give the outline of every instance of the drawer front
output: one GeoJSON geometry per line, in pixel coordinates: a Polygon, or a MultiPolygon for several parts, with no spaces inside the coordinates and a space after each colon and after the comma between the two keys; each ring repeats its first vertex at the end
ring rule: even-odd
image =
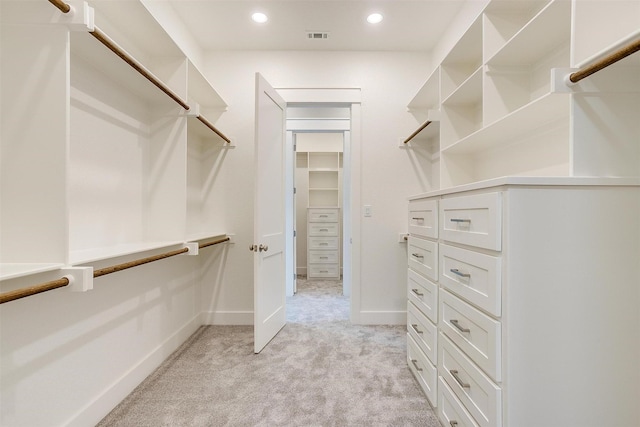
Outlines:
{"type": "Polygon", "coordinates": [[[494,192],[483,194],[449,198],[440,200],[440,237],[447,241],[499,251],[501,250],[502,206],[502,200],[501,193],[494,192]]]}
{"type": "Polygon", "coordinates": [[[496,381],[501,381],[501,324],[473,307],[443,290],[440,293],[440,325],[443,332],[482,369],[492,378],[496,381]]]}
{"type": "Polygon", "coordinates": [[[327,263],[338,263],[338,251],[334,250],[320,251],[316,250],[312,250],[308,252],[308,263],[320,264],[327,263]]]}
{"type": "Polygon", "coordinates": [[[308,223],[308,236],[338,236],[338,223],[308,223]]]}
{"type": "Polygon", "coordinates": [[[430,402],[435,407],[437,404],[437,368],[429,362],[425,355],[422,353],[417,344],[409,334],[407,334],[407,361],[408,365],[430,402]]]}
{"type": "Polygon", "coordinates": [[[308,222],[338,222],[338,209],[320,209],[314,208],[308,210],[308,222]]]}
{"type": "Polygon", "coordinates": [[[438,370],[443,379],[467,410],[481,427],[501,427],[501,396],[503,391],[495,384],[480,370],[450,341],[442,335],[439,341],[439,361],[438,370]]]}
{"type": "Polygon", "coordinates": [[[430,361],[435,365],[437,362],[437,327],[422,314],[415,305],[408,301],[407,314],[407,328],[409,333],[430,361]]]}
{"type": "Polygon", "coordinates": [[[444,287],[467,301],[496,316],[501,316],[501,258],[483,254],[443,244],[439,245],[439,274],[440,284],[444,287]]]}
{"type": "Polygon", "coordinates": [[[338,237],[308,237],[308,249],[321,249],[338,250],[338,237]]]}
{"type": "Polygon", "coordinates": [[[410,235],[408,242],[408,264],[413,270],[422,274],[433,281],[438,281],[438,246],[436,242],[411,236],[410,235]]]}
{"type": "Polygon", "coordinates": [[[409,211],[408,215],[409,233],[415,235],[436,239],[438,236],[438,204],[437,200],[415,200],[409,202],[409,211]]]}
{"type": "Polygon", "coordinates": [[[411,302],[434,323],[438,323],[438,285],[432,282],[429,279],[410,269],[408,271],[408,300],[411,302]]]}
{"type": "Polygon", "coordinates": [[[454,394],[441,376],[438,381],[438,404],[437,409],[438,417],[445,427],[479,427],[469,412],[465,409],[463,405],[454,394]]]}
{"type": "Polygon", "coordinates": [[[328,278],[332,278],[339,277],[339,266],[336,264],[309,264],[307,274],[308,277],[320,278],[324,277],[328,278]]]}

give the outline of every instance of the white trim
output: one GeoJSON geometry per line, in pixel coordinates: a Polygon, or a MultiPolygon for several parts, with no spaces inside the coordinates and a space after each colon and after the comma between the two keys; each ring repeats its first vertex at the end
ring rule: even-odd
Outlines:
{"type": "Polygon", "coordinates": [[[254,319],[254,311],[203,311],[201,314],[201,324],[206,325],[253,325],[254,319]]]}
{"type": "Polygon", "coordinates": [[[276,90],[285,100],[288,104],[293,103],[315,104],[319,103],[340,104],[357,104],[361,103],[361,88],[276,88],[276,90]]]}
{"type": "Polygon", "coordinates": [[[317,132],[330,131],[350,131],[350,119],[287,119],[286,126],[288,131],[313,131],[317,132]]]}
{"type": "Polygon", "coordinates": [[[363,311],[359,313],[360,317],[360,324],[369,325],[405,325],[407,321],[407,315],[406,311],[363,311]]]}
{"type": "Polygon", "coordinates": [[[198,314],[166,339],[146,356],[130,368],[127,372],[104,389],[102,393],[83,407],[63,425],[70,426],[82,426],[95,425],[124,399],[158,367],[200,327],[200,314],[198,314]]]}

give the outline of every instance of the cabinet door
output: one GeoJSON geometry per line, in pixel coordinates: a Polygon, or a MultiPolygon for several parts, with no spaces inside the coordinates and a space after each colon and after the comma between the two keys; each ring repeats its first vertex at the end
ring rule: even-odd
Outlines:
{"type": "Polygon", "coordinates": [[[409,234],[437,239],[438,235],[438,204],[437,200],[415,200],[409,202],[408,222],[409,226],[409,234]]]}

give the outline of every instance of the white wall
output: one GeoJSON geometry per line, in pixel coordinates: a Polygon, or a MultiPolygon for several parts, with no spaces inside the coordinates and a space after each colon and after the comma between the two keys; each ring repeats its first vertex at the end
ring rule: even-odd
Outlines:
{"type": "MultiPolygon", "coordinates": [[[[406,111],[406,105],[427,77],[430,66],[427,57],[413,53],[367,52],[310,52],[274,51],[270,52],[211,52],[206,59],[205,74],[230,106],[217,124],[231,135],[238,147],[225,159],[225,179],[228,184],[227,196],[224,202],[228,210],[227,224],[230,232],[236,232],[238,248],[248,247],[252,242],[253,227],[254,93],[254,74],[259,71],[275,88],[362,88],[362,175],[353,178],[361,183],[362,200],[357,205],[373,205],[373,217],[362,219],[361,230],[362,240],[353,244],[360,246],[362,257],[361,274],[360,321],[367,323],[405,323],[406,297],[406,247],[398,241],[398,233],[407,231],[406,208],[408,195],[430,190],[419,177],[420,164],[412,154],[399,147],[399,141],[410,134],[419,124],[406,111]]],[[[218,308],[225,311],[251,312],[253,303],[252,270],[248,267],[253,261],[253,255],[248,251],[239,251],[228,260],[223,287],[225,291],[218,308]]]]}

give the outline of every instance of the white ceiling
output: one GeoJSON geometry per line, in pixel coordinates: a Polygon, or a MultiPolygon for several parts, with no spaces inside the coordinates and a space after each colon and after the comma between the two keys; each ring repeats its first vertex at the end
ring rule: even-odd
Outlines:
{"type": "Polygon", "coordinates": [[[249,0],[170,0],[175,10],[204,50],[304,50],[389,51],[430,51],[437,42],[440,36],[464,4],[463,0],[249,0]],[[255,24],[249,16],[256,11],[266,13],[270,20],[264,24],[255,24]],[[380,24],[373,25],[366,22],[366,17],[373,12],[383,13],[384,19],[380,24]],[[322,40],[307,38],[307,31],[330,33],[328,39],[322,40]]]}

